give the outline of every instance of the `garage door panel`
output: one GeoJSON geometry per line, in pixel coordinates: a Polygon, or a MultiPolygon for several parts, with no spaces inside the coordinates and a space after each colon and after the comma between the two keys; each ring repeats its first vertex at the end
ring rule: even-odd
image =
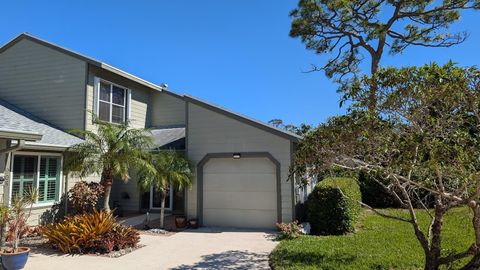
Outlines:
{"type": "Polygon", "coordinates": [[[252,173],[240,174],[208,173],[204,175],[204,179],[208,179],[208,191],[236,191],[240,192],[251,191],[261,191],[270,192],[275,191],[276,185],[274,181],[271,181],[274,175],[270,173],[256,174],[252,173]],[[223,184],[228,180],[228,185],[223,184]]]}
{"type": "Polygon", "coordinates": [[[206,163],[203,172],[203,224],[207,226],[219,226],[253,228],[273,228],[277,220],[276,166],[269,159],[265,158],[243,158],[236,160],[229,158],[213,158],[206,163]]]}
{"type": "Polygon", "coordinates": [[[271,163],[269,159],[265,158],[254,158],[256,159],[247,158],[239,159],[225,158],[223,159],[212,159],[204,165],[204,172],[207,173],[209,172],[222,173],[248,172],[253,173],[268,173],[275,172],[275,164],[271,163]],[[257,160],[257,162],[244,162],[247,160],[257,160]]]}
{"type": "Polygon", "coordinates": [[[206,192],[203,196],[204,204],[204,208],[243,209],[263,209],[261,210],[270,209],[276,209],[276,194],[271,192],[242,192],[244,193],[236,192],[206,192]]]}
{"type": "Polygon", "coordinates": [[[273,225],[271,221],[276,219],[276,212],[272,210],[240,210],[220,209],[204,209],[204,226],[236,227],[241,228],[272,228],[273,225]]]}

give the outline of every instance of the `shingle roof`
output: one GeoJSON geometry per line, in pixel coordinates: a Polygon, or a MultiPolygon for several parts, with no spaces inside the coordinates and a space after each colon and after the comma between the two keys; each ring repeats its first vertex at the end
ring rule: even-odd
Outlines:
{"type": "Polygon", "coordinates": [[[27,145],[47,145],[59,147],[68,147],[83,141],[79,138],[74,136],[55,127],[47,122],[0,99],[0,129],[5,130],[12,130],[10,131],[37,133],[43,135],[40,141],[32,142],[26,142],[27,145]]]}
{"type": "Polygon", "coordinates": [[[155,147],[160,147],[165,145],[183,138],[185,138],[185,127],[166,127],[164,128],[157,128],[151,129],[151,131],[154,142],[155,147]]]}

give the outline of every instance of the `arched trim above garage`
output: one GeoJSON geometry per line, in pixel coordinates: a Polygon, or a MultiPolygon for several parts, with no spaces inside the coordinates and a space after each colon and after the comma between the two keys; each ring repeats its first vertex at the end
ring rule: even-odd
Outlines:
{"type": "Polygon", "coordinates": [[[277,222],[282,222],[281,205],[281,179],[280,162],[269,153],[267,152],[227,152],[225,153],[209,153],[204,156],[197,165],[197,211],[199,223],[201,225],[203,225],[203,184],[204,186],[203,179],[204,175],[203,170],[205,165],[209,160],[217,158],[233,158],[231,159],[240,158],[266,158],[270,160],[275,166],[276,177],[277,211],[277,222]]]}

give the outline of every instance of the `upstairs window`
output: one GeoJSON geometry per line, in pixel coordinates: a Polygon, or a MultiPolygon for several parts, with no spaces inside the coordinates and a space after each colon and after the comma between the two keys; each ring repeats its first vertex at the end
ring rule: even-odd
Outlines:
{"type": "Polygon", "coordinates": [[[129,92],[127,88],[102,80],[98,79],[96,95],[97,104],[96,109],[96,114],[99,120],[114,123],[124,123],[128,117],[127,113],[128,101],[129,92]]]}

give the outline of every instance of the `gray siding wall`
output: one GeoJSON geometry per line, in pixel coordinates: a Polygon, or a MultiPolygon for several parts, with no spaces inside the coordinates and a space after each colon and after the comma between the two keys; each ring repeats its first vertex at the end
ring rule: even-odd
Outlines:
{"type": "Polygon", "coordinates": [[[174,96],[170,94],[158,92],[152,92],[152,99],[151,120],[151,125],[155,127],[162,126],[166,126],[185,125],[185,102],[183,99],[174,96]]]}
{"type": "MultiPolygon", "coordinates": [[[[188,124],[187,131],[188,157],[196,164],[208,153],[235,152],[268,152],[274,156],[281,164],[281,207],[282,221],[287,222],[292,220],[292,183],[287,181],[289,168],[291,160],[290,152],[291,148],[290,141],[286,139],[210,110],[188,102],[188,124]]],[[[187,194],[187,213],[190,218],[196,217],[197,213],[197,186],[195,180],[192,187],[187,194]]]]}
{"type": "Polygon", "coordinates": [[[150,120],[149,116],[150,98],[151,93],[153,90],[112,73],[93,66],[89,65],[89,69],[86,90],[86,109],[87,107],[85,129],[88,130],[95,130],[95,126],[92,120],[91,112],[94,112],[94,78],[97,77],[125,87],[131,89],[131,117],[130,119],[132,127],[137,128],[144,128],[149,126],[150,120]]]}
{"type": "Polygon", "coordinates": [[[85,77],[86,63],[77,59],[31,41],[23,40],[16,44],[0,54],[0,98],[45,120],[63,129],[84,128],[85,102],[85,77]]]}
{"type": "Polygon", "coordinates": [[[115,179],[114,183],[112,187],[111,203],[112,207],[115,201],[119,203],[123,211],[134,212],[140,210],[140,192],[137,185],[136,175],[134,171],[130,173],[131,178],[126,182],[124,182],[120,179],[115,179]],[[122,196],[126,194],[129,196],[122,196]]]}
{"type": "MultiPolygon", "coordinates": [[[[88,73],[88,82],[86,86],[86,100],[87,108],[85,128],[87,130],[95,131],[95,125],[93,121],[91,113],[94,109],[94,78],[97,77],[125,87],[131,89],[131,98],[130,121],[132,127],[137,128],[145,128],[150,126],[150,117],[152,108],[152,101],[151,94],[158,94],[154,90],[138,84],[129,80],[112,73],[90,65],[88,73]]],[[[140,193],[137,187],[136,175],[132,171],[130,180],[126,183],[118,179],[115,180],[112,189],[110,201],[112,207],[116,200],[121,206],[124,211],[138,211],[140,208],[140,193]],[[121,197],[125,192],[130,198],[128,199],[121,197]]],[[[95,180],[95,177],[90,177],[90,180],[95,180]]]]}

